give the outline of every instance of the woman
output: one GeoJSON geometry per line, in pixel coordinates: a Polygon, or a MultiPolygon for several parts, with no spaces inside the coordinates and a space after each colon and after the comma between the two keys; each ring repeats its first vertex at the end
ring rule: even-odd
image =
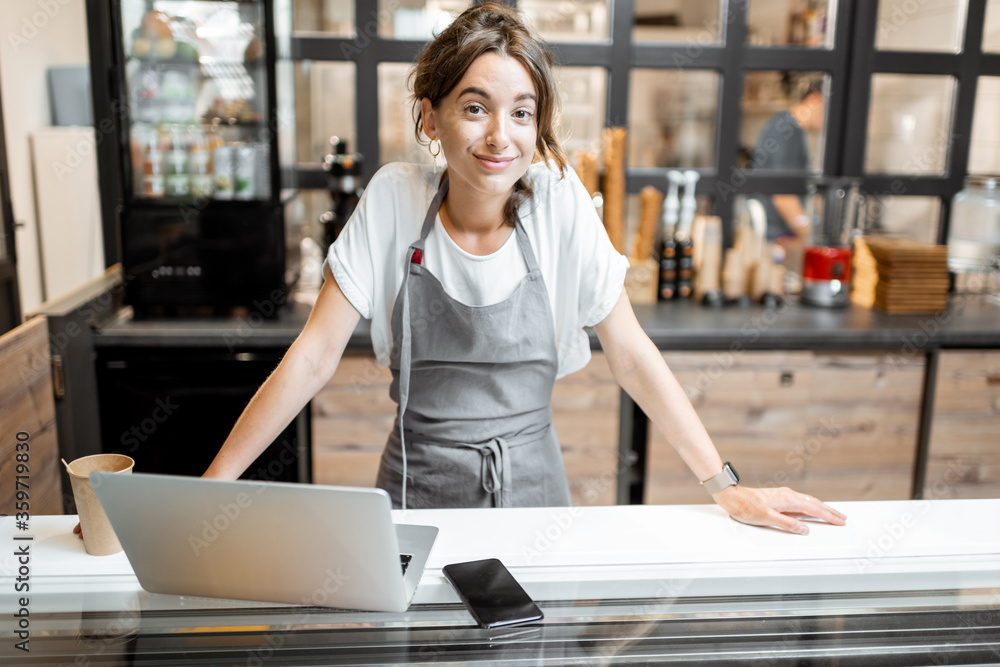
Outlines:
{"type": "Polygon", "coordinates": [[[378,359],[393,369],[391,396],[398,404],[397,420],[383,455],[377,482],[402,507],[529,506],[570,504],[569,490],[549,407],[554,379],[585,366],[590,356],[584,326],[594,326],[615,377],[667,437],[699,479],[711,481],[714,500],[739,521],[805,534],[808,527],[786,512],[843,524],[844,516],[819,501],[787,489],[750,489],[733,483],[697,415],[659,353],[637,323],[623,288],[626,260],[614,250],[578,177],[568,166],[554,133],[557,98],[548,52],[507,6],[488,2],[467,10],[423,50],[413,74],[417,135],[430,138],[429,151],[446,160],[447,168],[389,164],[374,176],[344,232],[332,246],[324,271],[326,279],[304,330],[239,419],[205,476],[235,479],[330,378],[361,315],[372,320],[372,340],[378,359]]]}

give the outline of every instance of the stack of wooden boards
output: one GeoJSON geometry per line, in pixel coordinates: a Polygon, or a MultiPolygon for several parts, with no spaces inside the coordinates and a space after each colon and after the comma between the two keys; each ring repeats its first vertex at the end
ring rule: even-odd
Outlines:
{"type": "Polygon", "coordinates": [[[890,314],[938,313],[945,309],[949,284],[947,260],[947,246],[928,244],[906,239],[868,236],[862,236],[855,240],[853,260],[853,282],[851,299],[854,303],[869,307],[874,306],[890,314]]]}

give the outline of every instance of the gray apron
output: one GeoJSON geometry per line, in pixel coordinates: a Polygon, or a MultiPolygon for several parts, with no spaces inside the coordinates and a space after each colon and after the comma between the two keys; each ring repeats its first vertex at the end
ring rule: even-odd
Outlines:
{"type": "Polygon", "coordinates": [[[547,290],[523,225],[516,220],[515,236],[529,272],[508,300],[486,306],[468,306],[450,297],[439,282],[422,264],[425,243],[449,186],[444,179],[427,212],[419,240],[410,246],[406,256],[407,273],[392,309],[391,398],[398,403],[397,417],[380,462],[376,485],[388,491],[396,508],[504,507],[517,506],[570,506],[570,495],[560,448],[552,423],[551,396],[557,369],[555,334],[547,290]]]}

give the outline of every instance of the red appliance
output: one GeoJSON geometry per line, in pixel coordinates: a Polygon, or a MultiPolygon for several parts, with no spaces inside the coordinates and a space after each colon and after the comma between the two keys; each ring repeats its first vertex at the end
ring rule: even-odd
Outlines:
{"type": "Polygon", "coordinates": [[[803,263],[803,282],[801,296],[803,302],[811,305],[829,307],[838,307],[847,305],[850,284],[853,240],[859,229],[863,199],[859,193],[859,184],[856,179],[834,178],[820,178],[810,182],[807,209],[812,221],[811,242],[804,250],[803,263]]]}
{"type": "Polygon", "coordinates": [[[814,305],[831,306],[845,305],[850,283],[852,254],[852,247],[808,246],[804,249],[803,270],[803,299],[814,305]]]}

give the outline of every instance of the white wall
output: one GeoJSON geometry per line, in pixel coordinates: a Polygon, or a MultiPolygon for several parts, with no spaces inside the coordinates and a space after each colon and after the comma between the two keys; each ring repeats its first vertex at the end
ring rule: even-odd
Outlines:
{"type": "Polygon", "coordinates": [[[2,93],[4,125],[14,219],[24,225],[16,231],[18,270],[22,312],[29,312],[42,303],[41,277],[29,142],[29,132],[51,124],[45,69],[53,65],[89,63],[84,0],[0,0],[0,89],[2,93]]]}

